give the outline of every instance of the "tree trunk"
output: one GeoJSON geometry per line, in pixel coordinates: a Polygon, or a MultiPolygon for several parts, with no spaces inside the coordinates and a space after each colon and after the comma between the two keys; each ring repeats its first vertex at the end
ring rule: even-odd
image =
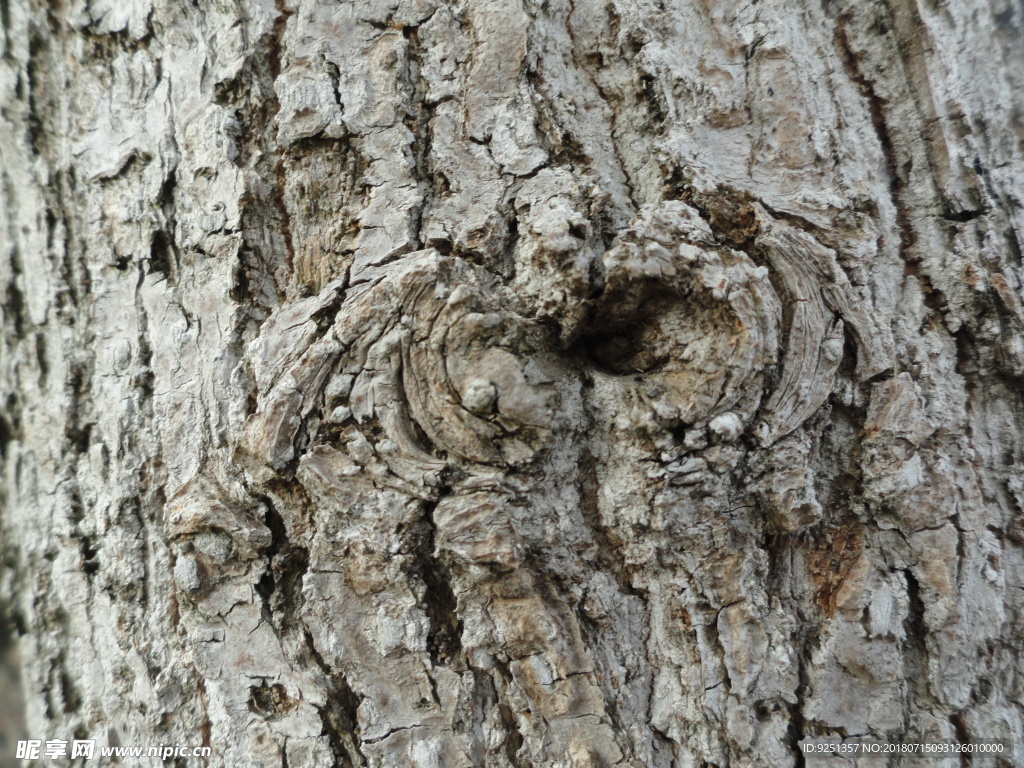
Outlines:
{"type": "MultiPolygon", "coordinates": [[[[807,738],[1024,740],[1024,265],[1024,8],[1012,0],[590,0],[198,2],[27,0],[2,4],[0,187],[2,599],[20,655],[29,737],[96,740],[98,745],[210,745],[209,766],[411,766],[433,768],[799,766],[807,738]]],[[[1009,754],[972,765],[1012,765],[1009,754]]]]}

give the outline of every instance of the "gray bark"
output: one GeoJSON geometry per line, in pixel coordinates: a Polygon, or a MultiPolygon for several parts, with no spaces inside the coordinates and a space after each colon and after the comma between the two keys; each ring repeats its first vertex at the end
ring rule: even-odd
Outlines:
{"type": "Polygon", "coordinates": [[[803,738],[1024,739],[1024,389],[1024,7],[1010,0],[599,0],[171,2],[3,2],[0,164],[0,468],[1,601],[17,642],[29,735],[127,745],[210,744],[210,766],[422,766],[432,768],[799,766],[803,738]]]}

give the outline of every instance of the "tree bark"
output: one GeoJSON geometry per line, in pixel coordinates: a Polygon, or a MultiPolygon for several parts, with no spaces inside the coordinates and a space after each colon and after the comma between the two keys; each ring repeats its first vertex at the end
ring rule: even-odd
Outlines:
{"type": "MultiPolygon", "coordinates": [[[[430,768],[800,766],[806,738],[1024,740],[1024,266],[1024,7],[1010,0],[600,0],[169,2],[146,0],[24,0],[0,5],[5,36],[0,71],[0,289],[4,297],[0,344],[1,600],[18,645],[29,735],[119,745],[211,745],[210,766],[422,766],[430,768]]],[[[972,765],[1013,765],[1010,755],[972,765]]]]}

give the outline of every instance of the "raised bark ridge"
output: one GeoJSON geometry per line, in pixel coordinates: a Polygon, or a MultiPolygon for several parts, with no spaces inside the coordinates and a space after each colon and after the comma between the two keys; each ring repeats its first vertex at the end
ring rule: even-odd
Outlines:
{"type": "Polygon", "coordinates": [[[749,3],[320,2],[194,5],[137,3],[6,9],[0,74],[2,337],[3,595],[18,631],[31,730],[55,738],[77,733],[109,743],[208,742],[217,765],[498,767],[799,765],[804,736],[1024,738],[1020,680],[1024,331],[1021,289],[1021,11],[995,2],[749,3]]]}

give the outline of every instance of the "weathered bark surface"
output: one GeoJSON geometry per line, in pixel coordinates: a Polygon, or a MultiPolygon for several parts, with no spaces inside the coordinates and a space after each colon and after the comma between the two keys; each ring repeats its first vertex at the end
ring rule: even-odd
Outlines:
{"type": "Polygon", "coordinates": [[[1024,738],[1024,401],[1024,33],[1024,8],[1011,0],[592,0],[192,2],[3,2],[0,240],[3,602],[18,636],[30,735],[125,744],[211,744],[214,766],[646,767],[799,765],[803,737],[1024,738]]]}

